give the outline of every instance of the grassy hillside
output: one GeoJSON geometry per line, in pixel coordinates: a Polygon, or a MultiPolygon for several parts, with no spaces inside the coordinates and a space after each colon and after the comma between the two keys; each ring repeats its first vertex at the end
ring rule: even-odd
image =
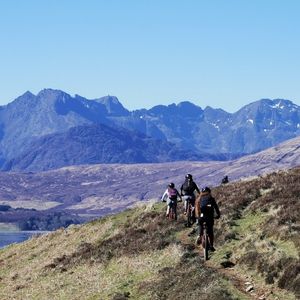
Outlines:
{"type": "Polygon", "coordinates": [[[161,203],[139,207],[116,215],[103,218],[81,226],[77,225],[29,240],[24,243],[10,246],[0,251],[0,299],[186,299],[230,299],[297,299],[300,295],[299,255],[300,249],[299,233],[300,191],[300,169],[294,169],[289,171],[274,173],[250,180],[237,182],[215,188],[213,192],[220,206],[222,217],[216,224],[216,251],[208,262],[203,262],[200,248],[194,246],[195,235],[188,235],[192,229],[184,227],[184,220],[181,215],[178,222],[171,222],[164,218],[165,205],[161,203]],[[253,287],[252,292],[245,292],[250,283],[253,287]]]}

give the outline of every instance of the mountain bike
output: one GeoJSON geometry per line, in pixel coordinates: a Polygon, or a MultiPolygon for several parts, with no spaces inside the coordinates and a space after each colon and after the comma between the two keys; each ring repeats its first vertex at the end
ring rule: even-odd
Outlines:
{"type": "Polygon", "coordinates": [[[191,202],[192,198],[192,196],[184,196],[185,201],[187,201],[187,205],[186,218],[186,226],[189,227],[195,222],[195,210],[191,202]]]}
{"type": "Polygon", "coordinates": [[[210,244],[208,235],[207,230],[207,224],[205,220],[203,223],[203,227],[202,244],[204,260],[208,260],[209,259],[208,252],[210,248],[210,244]]]}

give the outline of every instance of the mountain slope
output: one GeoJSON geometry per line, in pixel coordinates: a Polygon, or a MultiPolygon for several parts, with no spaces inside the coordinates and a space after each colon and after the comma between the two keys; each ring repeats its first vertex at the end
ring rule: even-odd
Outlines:
{"type": "Polygon", "coordinates": [[[74,226],[32,239],[22,244],[10,246],[0,251],[0,295],[1,299],[126,299],[213,299],[257,299],[261,297],[269,300],[282,299],[292,300],[300,296],[299,257],[300,252],[299,235],[299,190],[300,168],[267,175],[257,179],[233,183],[213,189],[213,193],[220,206],[222,217],[216,224],[216,252],[212,254],[209,262],[205,263],[199,254],[202,250],[194,247],[195,235],[188,236],[190,229],[185,228],[182,214],[178,222],[171,222],[164,218],[165,204],[150,205],[126,211],[121,214],[97,220],[82,226],[74,226]],[[253,287],[253,293],[246,292],[246,282],[250,282],[253,287]],[[230,270],[225,268],[227,264],[233,266],[230,270]]]}
{"type": "MultiPolygon", "coordinates": [[[[144,110],[136,111],[135,115],[141,118],[147,123],[147,127],[155,127],[158,132],[158,136],[163,134],[169,141],[180,144],[181,146],[210,153],[245,154],[256,152],[269,147],[274,146],[283,141],[300,135],[300,107],[287,100],[277,99],[273,100],[263,99],[244,106],[238,112],[231,114],[219,109],[213,109],[209,107],[203,110],[199,107],[189,102],[182,102],[177,105],[157,106],[149,110],[144,110]]],[[[149,135],[154,133],[146,132],[149,135]]]]}
{"type": "Polygon", "coordinates": [[[283,141],[290,139],[299,135],[300,131],[300,124],[299,120],[300,114],[299,106],[296,105],[288,100],[277,99],[273,100],[263,99],[245,106],[233,115],[233,122],[234,126],[232,127],[233,141],[230,146],[230,147],[234,148],[243,146],[242,150],[246,153],[256,152],[275,145],[283,141]]]}
{"type": "Polygon", "coordinates": [[[2,138],[0,142],[1,146],[2,156],[6,159],[10,159],[19,155],[22,150],[34,139],[48,134],[65,131],[72,127],[85,124],[91,124],[97,122],[101,122],[105,124],[109,123],[106,118],[106,109],[104,105],[94,101],[90,101],[79,96],[73,98],[69,95],[61,91],[47,89],[42,91],[36,96],[28,92],[21,96],[11,103],[3,107],[0,111],[0,122],[2,129],[2,138]]]}
{"type": "Polygon", "coordinates": [[[182,150],[167,141],[163,141],[148,137],[140,133],[127,130],[123,128],[116,127],[112,128],[102,124],[84,125],[71,128],[65,132],[43,136],[27,146],[25,151],[15,158],[7,162],[2,169],[6,171],[11,170],[42,171],[67,166],[83,164],[116,163],[139,163],[162,162],[182,160],[206,160],[217,159],[217,156],[196,153],[186,150],[182,150]]]}

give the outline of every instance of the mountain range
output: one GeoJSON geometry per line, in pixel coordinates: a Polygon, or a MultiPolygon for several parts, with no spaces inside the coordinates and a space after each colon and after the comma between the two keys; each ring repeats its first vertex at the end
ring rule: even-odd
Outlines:
{"type": "Polygon", "coordinates": [[[159,105],[149,109],[142,109],[130,111],[123,107],[117,98],[112,96],[107,96],[97,99],[89,100],[78,95],[73,97],[63,91],[48,89],[44,89],[36,95],[27,92],[9,104],[0,108],[0,167],[4,170],[19,170],[38,171],[76,164],[113,163],[137,163],[162,162],[184,160],[226,160],[257,152],[280,143],[286,140],[300,135],[300,107],[288,100],[278,99],[273,100],[263,99],[245,106],[235,113],[229,113],[223,110],[208,107],[204,109],[190,102],[186,101],[165,106],[159,105]]]}

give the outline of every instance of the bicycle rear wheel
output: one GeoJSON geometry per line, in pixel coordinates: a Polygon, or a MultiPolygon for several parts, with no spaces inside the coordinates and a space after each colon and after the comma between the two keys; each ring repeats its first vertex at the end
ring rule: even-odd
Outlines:
{"type": "Polygon", "coordinates": [[[173,204],[170,208],[169,215],[169,219],[174,220],[176,219],[176,215],[175,210],[173,204]]]}
{"type": "Polygon", "coordinates": [[[204,260],[208,260],[208,256],[209,246],[208,236],[206,226],[203,231],[202,244],[203,248],[203,252],[204,260]]]}

